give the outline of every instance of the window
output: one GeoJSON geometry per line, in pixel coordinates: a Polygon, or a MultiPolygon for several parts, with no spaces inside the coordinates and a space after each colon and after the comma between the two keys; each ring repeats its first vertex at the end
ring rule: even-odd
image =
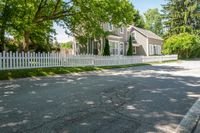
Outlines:
{"type": "Polygon", "coordinates": [[[150,44],[150,55],[154,55],[154,45],[150,44]]]}
{"type": "Polygon", "coordinates": [[[136,48],[137,47],[133,46],[133,54],[136,54],[136,48]]]}
{"type": "Polygon", "coordinates": [[[161,53],[162,51],[162,47],[160,45],[150,44],[149,45],[149,55],[159,55],[163,54],[161,53]]]}
{"type": "Polygon", "coordinates": [[[122,26],[120,29],[120,33],[124,34],[122,33],[124,33],[124,28],[122,26]]]}
{"type": "Polygon", "coordinates": [[[161,54],[162,49],[161,46],[156,47],[158,48],[158,55],[162,55],[161,54]]]}
{"type": "Polygon", "coordinates": [[[157,49],[156,45],[153,46],[154,50],[154,55],[157,55],[157,49]]]}
{"type": "Polygon", "coordinates": [[[150,44],[150,55],[160,55],[161,54],[161,50],[162,50],[161,46],[157,45],[150,44]]]}
{"type": "Polygon", "coordinates": [[[113,26],[112,23],[110,23],[108,24],[108,28],[111,32],[113,30],[113,26]]]}
{"type": "Polygon", "coordinates": [[[110,41],[110,54],[113,55],[118,55],[118,42],[110,41]]]}
{"type": "Polygon", "coordinates": [[[120,43],[116,41],[109,41],[110,49],[110,54],[113,55],[123,55],[124,53],[124,47],[123,43],[120,43]]]}

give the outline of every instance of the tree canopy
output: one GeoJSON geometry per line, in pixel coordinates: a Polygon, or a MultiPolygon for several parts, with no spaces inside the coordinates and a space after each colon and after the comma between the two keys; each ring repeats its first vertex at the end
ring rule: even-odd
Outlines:
{"type": "Polygon", "coordinates": [[[141,28],[145,28],[145,22],[142,16],[142,14],[141,16],[138,10],[137,10],[134,16],[133,20],[134,26],[141,28]]]}
{"type": "Polygon", "coordinates": [[[180,58],[185,58],[200,57],[200,42],[199,38],[200,32],[200,0],[167,0],[167,4],[163,5],[164,24],[167,31],[164,36],[166,40],[164,44],[164,48],[163,52],[166,54],[178,54],[180,58]]]}
{"type": "Polygon", "coordinates": [[[53,29],[53,23],[57,23],[57,24],[66,28],[66,33],[71,34],[75,36],[80,38],[84,36],[91,37],[98,37],[104,32],[100,24],[110,22],[116,25],[127,25],[132,23],[135,11],[131,3],[127,0],[90,0],[2,0],[0,3],[0,30],[1,42],[0,46],[2,51],[5,43],[5,35],[8,34],[12,36],[22,44],[22,50],[26,51],[32,47],[36,47],[40,44],[45,44],[50,45],[56,30],[53,29]]]}
{"type": "Polygon", "coordinates": [[[164,54],[178,54],[179,56],[179,58],[185,58],[200,57],[200,38],[198,36],[189,34],[190,33],[180,33],[182,34],[172,36],[166,40],[165,39],[164,48],[164,54]]]}
{"type": "Polygon", "coordinates": [[[164,23],[168,31],[166,35],[166,37],[169,37],[173,35],[185,32],[199,34],[200,26],[200,0],[167,0],[167,4],[163,5],[163,10],[165,21],[164,23]]]}
{"type": "Polygon", "coordinates": [[[163,19],[161,14],[157,8],[153,9],[149,9],[144,13],[145,17],[145,28],[152,31],[153,32],[158,35],[162,36],[163,34],[163,26],[162,19],[163,19]]]}

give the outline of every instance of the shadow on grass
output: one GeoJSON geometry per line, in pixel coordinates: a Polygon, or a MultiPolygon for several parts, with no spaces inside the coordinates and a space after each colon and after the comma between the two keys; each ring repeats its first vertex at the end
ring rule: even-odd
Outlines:
{"type": "Polygon", "coordinates": [[[147,64],[142,63],[144,64],[125,65],[117,66],[112,66],[94,67],[65,67],[47,68],[38,68],[28,69],[10,70],[6,70],[0,71],[0,80],[10,80],[18,78],[34,77],[41,76],[50,76],[58,74],[62,74],[75,73],[82,72],[93,71],[97,71],[105,69],[123,68],[133,67],[138,66],[151,65],[146,63],[147,64]]]}

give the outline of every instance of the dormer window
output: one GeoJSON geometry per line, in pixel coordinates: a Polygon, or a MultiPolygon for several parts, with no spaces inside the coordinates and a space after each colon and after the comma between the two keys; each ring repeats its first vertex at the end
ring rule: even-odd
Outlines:
{"type": "Polygon", "coordinates": [[[112,31],[113,30],[113,26],[112,23],[109,23],[108,26],[109,31],[112,31]]]}
{"type": "Polygon", "coordinates": [[[123,34],[124,32],[124,28],[122,26],[120,29],[120,33],[123,34]]]}

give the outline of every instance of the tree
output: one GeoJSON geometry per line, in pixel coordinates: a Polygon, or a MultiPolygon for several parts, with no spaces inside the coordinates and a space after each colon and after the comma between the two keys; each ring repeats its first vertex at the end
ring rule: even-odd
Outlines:
{"type": "Polygon", "coordinates": [[[134,16],[133,20],[134,26],[141,28],[145,28],[145,23],[143,18],[140,14],[138,10],[137,10],[134,16]]]}
{"type": "MultiPolygon", "coordinates": [[[[77,38],[83,37],[92,38],[98,39],[99,37],[104,36],[105,32],[102,27],[103,22],[104,23],[111,23],[116,26],[127,25],[131,24],[133,21],[135,10],[133,6],[127,1],[129,0],[100,0],[102,1],[96,0],[83,0],[87,3],[87,8],[83,5],[81,5],[82,1],[77,1],[74,5],[81,9],[80,10],[80,11],[76,13],[75,14],[71,20],[70,18],[70,31],[72,31],[73,35],[77,38]]],[[[68,23],[68,20],[63,21],[68,23]]]]}
{"type": "Polygon", "coordinates": [[[5,15],[7,19],[3,19],[4,25],[12,22],[12,26],[5,26],[7,27],[11,27],[11,30],[7,30],[3,33],[8,32],[18,40],[23,40],[23,48],[26,52],[32,44],[34,45],[44,43],[48,43],[47,39],[48,39],[51,34],[54,34],[54,30],[52,28],[54,22],[66,28],[66,33],[72,34],[76,37],[83,36],[98,38],[102,34],[103,30],[101,25],[104,23],[110,22],[116,25],[127,25],[133,22],[132,18],[135,12],[133,7],[128,0],[93,0],[4,0],[0,2],[0,14],[3,14],[4,9],[14,12],[5,15]],[[8,8],[4,8],[7,1],[8,8]]]}
{"type": "Polygon", "coordinates": [[[0,51],[3,51],[5,48],[5,44],[6,38],[5,36],[6,32],[11,25],[12,27],[11,19],[15,14],[15,8],[16,10],[15,3],[13,0],[3,0],[1,1],[0,2],[0,51]]]}
{"type": "Polygon", "coordinates": [[[128,56],[132,56],[133,54],[132,39],[131,35],[129,38],[129,45],[127,53],[128,56]]]}
{"type": "Polygon", "coordinates": [[[28,50],[31,43],[37,43],[35,44],[42,43],[46,43],[46,38],[48,38],[52,31],[53,21],[57,20],[59,18],[63,17],[68,14],[67,11],[69,11],[69,6],[66,5],[65,8],[63,4],[64,4],[62,0],[56,0],[58,1],[50,0],[23,0],[19,0],[18,3],[18,15],[13,20],[16,26],[15,29],[15,37],[22,38],[23,38],[23,47],[24,51],[28,50]]]}
{"type": "Polygon", "coordinates": [[[108,39],[105,39],[105,45],[103,55],[106,56],[110,56],[110,48],[108,39]]]}
{"type": "Polygon", "coordinates": [[[163,30],[162,15],[158,12],[160,11],[156,8],[154,9],[149,9],[144,13],[146,22],[145,27],[146,29],[150,30],[156,34],[162,36],[163,34],[163,30]]]}
{"type": "Polygon", "coordinates": [[[200,29],[200,1],[198,0],[168,0],[167,4],[163,5],[163,10],[165,21],[165,27],[166,27],[168,31],[166,35],[165,35],[167,38],[173,35],[185,32],[198,34],[200,29]]]}
{"type": "Polygon", "coordinates": [[[167,39],[164,43],[164,49],[163,53],[166,54],[178,54],[179,58],[185,58],[200,57],[200,40],[198,36],[187,33],[182,33],[178,35],[174,35],[167,39]]]}

